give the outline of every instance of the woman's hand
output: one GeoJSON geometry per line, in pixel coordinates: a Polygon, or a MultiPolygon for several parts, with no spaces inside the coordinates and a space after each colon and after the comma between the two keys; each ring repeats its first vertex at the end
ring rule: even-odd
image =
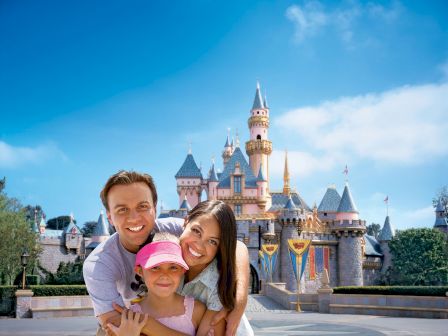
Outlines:
{"type": "Polygon", "coordinates": [[[117,336],[139,336],[148,319],[148,315],[146,314],[134,313],[133,311],[125,309],[122,313],[121,318],[121,322],[119,327],[117,327],[111,323],[107,324],[106,331],[110,334],[117,336]],[[143,316],[143,319],[140,318],[143,316]]]}

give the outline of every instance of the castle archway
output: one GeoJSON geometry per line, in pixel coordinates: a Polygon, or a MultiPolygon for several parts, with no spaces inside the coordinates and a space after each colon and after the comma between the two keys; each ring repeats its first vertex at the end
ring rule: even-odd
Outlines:
{"type": "Polygon", "coordinates": [[[252,294],[258,294],[260,290],[260,281],[257,270],[251,265],[250,266],[250,270],[249,289],[249,293],[252,294]]]}

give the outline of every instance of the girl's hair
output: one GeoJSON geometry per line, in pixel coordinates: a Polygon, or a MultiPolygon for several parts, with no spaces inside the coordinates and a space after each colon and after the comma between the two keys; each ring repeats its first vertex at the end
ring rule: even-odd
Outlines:
{"type": "Polygon", "coordinates": [[[205,201],[198,204],[190,211],[186,218],[185,224],[203,215],[213,215],[220,227],[220,241],[218,251],[216,256],[219,273],[218,290],[219,297],[223,306],[231,311],[235,305],[236,280],[235,269],[236,231],[236,222],[234,214],[231,208],[225,202],[214,200],[216,201],[205,201]]]}

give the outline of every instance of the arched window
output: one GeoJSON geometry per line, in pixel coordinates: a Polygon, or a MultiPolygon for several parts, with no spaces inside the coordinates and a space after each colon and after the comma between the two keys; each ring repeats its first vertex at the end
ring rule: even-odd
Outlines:
{"type": "Polygon", "coordinates": [[[257,140],[261,140],[261,135],[258,134],[257,136],[257,140]]]}

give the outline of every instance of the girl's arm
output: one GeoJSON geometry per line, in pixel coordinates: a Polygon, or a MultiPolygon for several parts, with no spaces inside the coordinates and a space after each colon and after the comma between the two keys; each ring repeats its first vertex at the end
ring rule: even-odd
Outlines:
{"type": "Polygon", "coordinates": [[[194,325],[197,331],[199,327],[202,319],[207,309],[205,305],[205,304],[200,301],[196,300],[194,300],[194,306],[192,318],[193,325],[194,325]]]}
{"type": "MultiPolygon", "coordinates": [[[[188,336],[188,335],[175,330],[169,328],[155,319],[153,317],[149,316],[147,321],[144,326],[141,332],[143,334],[150,336],[164,335],[169,336],[188,336]]],[[[120,306],[118,304],[114,303],[113,306],[116,311],[120,313],[125,310],[120,306]]],[[[113,324],[117,325],[116,323],[113,324]]]]}
{"type": "Polygon", "coordinates": [[[221,336],[225,335],[226,322],[225,319],[222,319],[217,323],[212,326],[211,323],[213,319],[214,316],[219,313],[218,311],[206,310],[200,322],[196,335],[199,336],[208,336],[211,329],[215,332],[211,333],[211,334],[215,336],[221,336]]]}

